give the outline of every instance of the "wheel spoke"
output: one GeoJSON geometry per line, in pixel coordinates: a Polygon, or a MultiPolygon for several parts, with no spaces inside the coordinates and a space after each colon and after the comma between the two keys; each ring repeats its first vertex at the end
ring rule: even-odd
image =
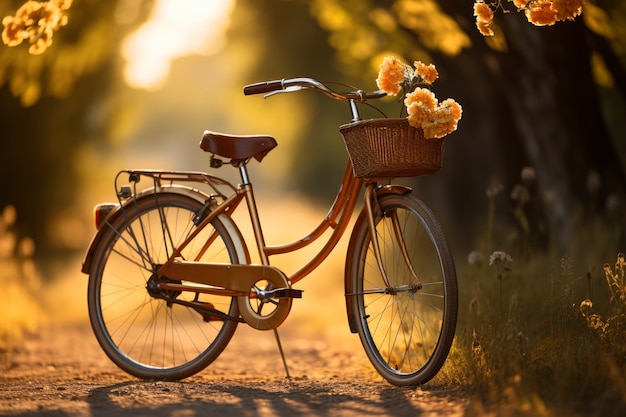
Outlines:
{"type": "Polygon", "coordinates": [[[457,292],[454,265],[440,227],[428,209],[420,202],[409,197],[390,195],[379,200],[382,215],[375,220],[377,238],[382,263],[389,283],[384,283],[366,226],[361,226],[358,245],[354,250],[351,274],[353,292],[346,294],[354,300],[357,329],[366,352],[377,371],[390,382],[399,385],[421,384],[432,378],[443,364],[451,345],[456,324],[456,302],[457,292]]]}
{"type": "MultiPolygon", "coordinates": [[[[157,275],[157,266],[164,264],[195,229],[192,218],[205,204],[185,195],[165,192],[135,200],[126,206],[123,213],[112,220],[94,256],[89,283],[89,301],[90,317],[97,339],[110,358],[125,371],[141,378],[157,378],[180,379],[200,371],[216,358],[226,346],[238,323],[232,320],[215,320],[202,315],[194,306],[207,305],[225,315],[238,316],[237,304],[232,297],[160,289],[159,282],[181,283],[157,275]]],[[[228,216],[218,216],[181,251],[181,258],[207,262],[237,263],[245,258],[245,248],[240,240],[233,240],[233,226],[228,216]]]]}

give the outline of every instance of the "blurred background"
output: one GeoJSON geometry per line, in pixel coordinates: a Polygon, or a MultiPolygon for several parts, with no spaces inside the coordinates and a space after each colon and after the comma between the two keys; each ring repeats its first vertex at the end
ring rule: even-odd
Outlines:
{"type": "MultiPolygon", "coordinates": [[[[337,126],[350,120],[348,106],[311,92],[281,95],[265,100],[260,96],[244,97],[242,87],[247,83],[300,76],[345,83],[373,91],[379,63],[386,54],[435,64],[441,76],[432,88],[440,100],[451,96],[464,107],[458,131],[447,137],[443,171],[409,182],[441,220],[458,265],[460,282],[470,253],[486,259],[493,250],[503,250],[519,259],[533,260],[539,253],[556,263],[566,254],[585,268],[614,259],[616,253],[625,249],[626,149],[626,3],[621,0],[589,0],[581,17],[545,28],[530,25],[521,12],[497,13],[494,38],[485,38],[476,30],[471,0],[108,0],[75,0],[67,13],[69,23],[55,32],[52,45],[41,55],[28,54],[28,45],[0,46],[0,252],[0,280],[9,290],[0,292],[5,340],[53,315],[86,318],[86,276],[80,274],[81,259],[95,230],[91,210],[95,203],[115,200],[113,177],[123,168],[208,170],[208,156],[197,147],[204,129],[241,134],[264,133],[276,136],[279,146],[262,164],[252,163],[258,194],[269,193],[259,208],[280,224],[268,226],[268,242],[285,237],[284,218],[311,227],[330,205],[345,166],[346,154],[337,126]]],[[[341,293],[343,252],[325,275],[341,293]]],[[[402,105],[393,97],[381,101],[380,106],[389,117],[398,117],[402,105]]],[[[0,0],[0,16],[14,15],[23,1],[0,0]]],[[[229,176],[224,167],[217,175],[229,176]]]]}

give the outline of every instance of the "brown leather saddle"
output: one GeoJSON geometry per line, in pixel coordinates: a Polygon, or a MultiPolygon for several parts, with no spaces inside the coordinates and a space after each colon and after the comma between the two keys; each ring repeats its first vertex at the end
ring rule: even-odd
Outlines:
{"type": "Polygon", "coordinates": [[[201,149],[207,152],[236,161],[243,161],[253,157],[260,162],[271,150],[277,146],[277,142],[273,137],[266,135],[234,135],[205,131],[200,144],[201,149]]]}

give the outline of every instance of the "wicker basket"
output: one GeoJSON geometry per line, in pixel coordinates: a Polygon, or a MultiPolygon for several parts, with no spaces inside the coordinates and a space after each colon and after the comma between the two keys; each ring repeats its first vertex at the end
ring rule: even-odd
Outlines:
{"type": "Polygon", "coordinates": [[[439,171],[442,166],[444,143],[444,139],[425,139],[422,130],[411,127],[406,118],[396,119],[373,119],[355,122],[341,126],[340,131],[343,135],[347,150],[352,163],[355,177],[370,180],[404,177],[412,177],[433,174],[439,171]]]}

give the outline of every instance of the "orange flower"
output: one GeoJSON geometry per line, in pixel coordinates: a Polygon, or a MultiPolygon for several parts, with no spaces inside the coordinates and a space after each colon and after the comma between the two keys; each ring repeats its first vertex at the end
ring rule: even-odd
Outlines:
{"type": "Polygon", "coordinates": [[[492,21],[494,16],[492,9],[486,4],[482,2],[478,2],[474,4],[474,14],[477,18],[477,20],[486,21],[492,21]]]}
{"type": "Polygon", "coordinates": [[[376,82],[378,87],[390,95],[396,95],[400,92],[402,87],[401,85],[405,78],[405,65],[396,58],[392,56],[386,56],[380,66],[379,74],[376,82]]]}
{"type": "Polygon", "coordinates": [[[6,16],[2,21],[2,23],[5,27],[2,33],[2,41],[8,46],[15,46],[21,44],[24,38],[23,24],[21,19],[11,16],[6,16]]]}
{"type": "Polygon", "coordinates": [[[457,102],[452,99],[446,99],[438,105],[432,113],[430,119],[423,124],[424,136],[427,138],[441,138],[454,131],[457,129],[458,123],[462,115],[462,107],[457,102]]]}
{"type": "Polygon", "coordinates": [[[491,27],[493,22],[494,14],[490,6],[482,2],[478,2],[474,4],[474,16],[476,16],[476,25],[478,29],[483,36],[493,36],[494,33],[491,27]]]}
{"type": "Polygon", "coordinates": [[[421,128],[423,124],[429,120],[437,105],[437,100],[434,94],[430,90],[423,88],[417,88],[415,91],[407,94],[404,102],[407,109],[409,124],[414,127],[421,128]]]}
{"type": "Polygon", "coordinates": [[[484,36],[494,36],[494,33],[492,27],[491,29],[492,22],[480,21],[476,20],[476,25],[480,33],[484,36]]]}
{"type": "Polygon", "coordinates": [[[513,0],[514,5],[519,9],[522,9],[526,7],[530,0],[513,0]]]}
{"type": "Polygon", "coordinates": [[[414,61],[415,72],[422,78],[422,81],[428,84],[432,84],[438,77],[438,72],[433,64],[426,65],[420,61],[414,61]]]}
{"type": "Polygon", "coordinates": [[[394,57],[389,56],[384,58],[376,81],[378,86],[388,94],[396,96],[403,88],[405,92],[404,103],[408,114],[407,118],[410,125],[423,130],[425,139],[440,138],[456,130],[458,121],[462,114],[462,107],[451,98],[439,103],[433,92],[426,88],[419,87],[420,85],[431,84],[439,77],[435,66],[431,64],[427,65],[418,60],[414,62],[414,68],[400,61],[394,57]]]}
{"type": "Polygon", "coordinates": [[[556,13],[557,19],[561,21],[568,20],[573,20],[574,18],[582,13],[582,0],[554,0],[552,4],[552,8],[556,13]]]}
{"type": "Polygon", "coordinates": [[[456,130],[458,123],[462,115],[462,108],[457,102],[452,99],[447,99],[438,104],[435,95],[429,90],[423,88],[419,88],[415,91],[408,94],[405,99],[405,104],[407,108],[409,124],[414,127],[423,129],[425,138],[440,138],[456,130]]]}
{"type": "Polygon", "coordinates": [[[437,100],[433,92],[427,89],[423,88],[417,88],[416,90],[407,94],[404,102],[407,107],[412,104],[416,104],[428,110],[429,111],[433,111],[437,105],[437,100]]]}
{"type": "Polygon", "coordinates": [[[556,12],[551,8],[551,3],[543,2],[545,3],[534,3],[531,7],[526,9],[525,12],[528,21],[532,23],[537,26],[542,26],[553,25],[557,20],[556,12]]]}
{"type": "Polygon", "coordinates": [[[461,105],[454,100],[449,98],[440,103],[440,107],[444,108],[449,115],[451,119],[456,123],[461,119],[462,115],[462,109],[461,105]]]}

